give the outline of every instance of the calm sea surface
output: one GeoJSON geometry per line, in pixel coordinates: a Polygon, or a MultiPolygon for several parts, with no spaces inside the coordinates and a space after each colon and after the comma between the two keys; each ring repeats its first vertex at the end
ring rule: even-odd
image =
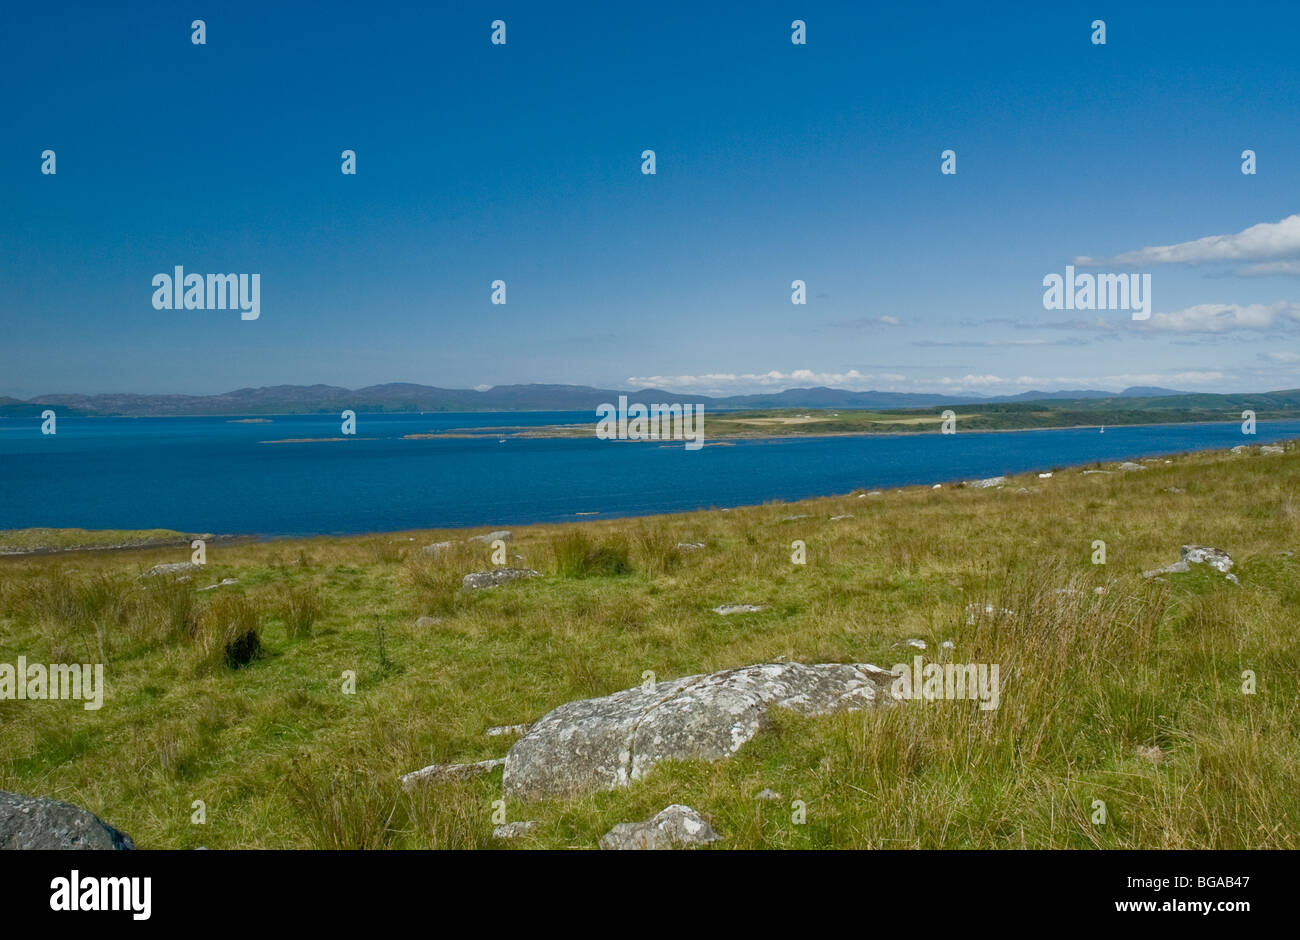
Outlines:
{"type": "Polygon", "coordinates": [[[1047,431],[939,434],[742,441],[687,452],[682,445],[571,439],[402,440],[406,434],[463,428],[595,422],[592,412],[500,414],[359,415],[356,440],[311,443],[264,443],[278,439],[340,437],[340,421],[333,415],[274,417],[269,424],[232,423],[230,418],[58,418],[57,435],[41,435],[39,419],[0,419],[0,527],[162,528],[223,534],[301,535],[576,520],[582,513],[621,516],[754,504],[910,484],[956,481],[1016,472],[1300,437],[1300,421],[1260,422],[1256,437],[1243,437],[1238,423],[1047,431]]]}

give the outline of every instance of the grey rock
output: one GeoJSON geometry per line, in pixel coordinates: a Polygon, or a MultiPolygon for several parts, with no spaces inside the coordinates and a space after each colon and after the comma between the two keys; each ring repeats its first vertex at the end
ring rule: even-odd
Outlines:
{"type": "Polygon", "coordinates": [[[1148,469],[1143,464],[1127,461],[1119,464],[1118,469],[1122,471],[1139,471],[1148,469]]]}
{"type": "Polygon", "coordinates": [[[968,604],[965,609],[965,619],[967,625],[973,625],[981,618],[997,619],[997,618],[1014,616],[1014,611],[1004,608],[999,608],[994,605],[985,603],[986,604],[968,604]]]}
{"type": "Polygon", "coordinates": [[[675,545],[676,550],[686,552],[701,550],[705,548],[705,543],[701,542],[680,542],[675,545]]]}
{"type": "Polygon", "coordinates": [[[995,487],[1006,483],[1006,476],[996,476],[988,478],[972,481],[968,481],[965,485],[969,487],[978,488],[986,488],[995,487]]]}
{"type": "Polygon", "coordinates": [[[517,725],[497,726],[489,727],[485,733],[489,736],[517,736],[526,734],[530,727],[528,724],[515,724],[517,725]]]}
{"type": "Polygon", "coordinates": [[[459,763],[435,764],[401,776],[400,780],[404,788],[408,790],[419,784],[449,780],[467,779],[486,774],[506,763],[504,757],[471,763],[459,763]]]}
{"type": "Polygon", "coordinates": [[[452,548],[455,543],[448,541],[440,541],[424,546],[421,550],[421,554],[433,555],[437,555],[452,548]]]}
{"type": "Polygon", "coordinates": [[[1285,452],[1283,447],[1272,445],[1264,445],[1260,447],[1260,455],[1271,455],[1282,454],[1285,452]]]}
{"type": "Polygon", "coordinates": [[[1109,474],[1113,471],[1103,470],[1091,469],[1082,471],[1082,475],[1103,474],[1109,474]]]}
{"type": "Polygon", "coordinates": [[[200,571],[203,566],[190,562],[173,563],[157,565],[140,575],[144,578],[166,576],[189,575],[200,571]]]}
{"type": "Polygon", "coordinates": [[[765,788],[755,795],[754,799],[761,801],[779,801],[783,798],[781,794],[768,788],[765,788]]]}
{"type": "Polygon", "coordinates": [[[721,836],[692,808],[679,804],[672,804],[647,821],[639,823],[623,823],[615,826],[598,841],[602,850],[666,850],[708,844],[719,840],[721,836]]]}
{"type": "Polygon", "coordinates": [[[1238,455],[1246,453],[1250,448],[1246,445],[1236,445],[1230,449],[1230,452],[1238,455]]]}
{"type": "Polygon", "coordinates": [[[511,568],[507,567],[472,573],[465,575],[462,581],[463,589],[478,589],[489,588],[524,578],[541,577],[540,572],[532,569],[511,568]]]}
{"type": "Polygon", "coordinates": [[[896,647],[908,647],[923,650],[927,649],[927,645],[924,640],[916,638],[911,638],[900,642],[893,645],[896,647]]]}
{"type": "Polygon", "coordinates": [[[485,534],[470,537],[467,541],[475,543],[490,543],[497,540],[507,541],[511,541],[512,537],[512,533],[507,530],[499,530],[485,534]]]}
{"type": "MultiPolygon", "coordinates": [[[[1181,556],[1180,560],[1162,568],[1143,572],[1143,578],[1152,578],[1164,574],[1183,573],[1189,571],[1191,564],[1206,564],[1227,576],[1234,563],[1227,553],[1212,547],[1193,545],[1183,545],[1181,549],[1181,556]]],[[[1236,582],[1236,576],[1229,576],[1229,580],[1236,582]]]]}
{"type": "Polygon", "coordinates": [[[1163,762],[1166,757],[1165,752],[1157,745],[1148,746],[1146,745],[1138,745],[1136,749],[1137,756],[1157,764],[1163,762]]]}
{"type": "Polygon", "coordinates": [[[231,578],[224,578],[219,583],[196,589],[200,592],[212,590],[222,586],[228,586],[238,583],[237,579],[231,578]]]}
{"type": "Polygon", "coordinates": [[[497,826],[493,829],[493,837],[498,839],[507,840],[518,838],[526,835],[539,825],[539,821],[530,820],[512,822],[497,826]]]}
{"type": "Polygon", "coordinates": [[[713,609],[713,612],[723,616],[739,613],[757,612],[766,609],[764,606],[748,604],[734,604],[730,605],[721,605],[713,609]]]}
{"type": "Polygon", "coordinates": [[[855,518],[852,514],[841,514],[830,517],[830,521],[838,521],[855,518]]]}
{"type": "Polygon", "coordinates": [[[129,836],[105,823],[92,813],[68,803],[44,798],[32,797],[0,791],[0,849],[33,850],[79,849],[84,850],[128,850],[136,848],[129,836]]]}
{"type": "Polygon", "coordinates": [[[785,522],[795,521],[810,518],[810,514],[800,514],[791,516],[785,517],[780,521],[785,522]]]}
{"type": "Polygon", "coordinates": [[[415,623],[416,628],[427,629],[443,623],[441,619],[428,616],[420,616],[415,623]]]}
{"type": "Polygon", "coordinates": [[[767,723],[769,707],[784,707],[806,716],[893,704],[892,673],[870,664],[831,664],[767,663],[639,686],[603,697],[566,703],[541,718],[509,749],[503,777],[503,794],[509,799],[564,797],[625,786],[644,777],[660,760],[717,760],[731,756],[767,723]]]}

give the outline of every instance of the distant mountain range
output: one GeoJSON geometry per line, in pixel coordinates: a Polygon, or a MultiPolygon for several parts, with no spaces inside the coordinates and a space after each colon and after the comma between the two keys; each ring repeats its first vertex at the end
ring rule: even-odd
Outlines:
{"type": "Polygon", "coordinates": [[[289,385],[240,389],[217,395],[52,394],[26,400],[0,397],[0,417],[36,416],[47,407],[61,414],[104,416],[197,416],[335,413],[347,409],[363,413],[400,412],[590,411],[625,394],[631,403],[700,403],[713,410],[801,408],[874,410],[1041,401],[1087,403],[1086,408],[1109,402],[1109,407],[1180,408],[1249,407],[1271,409],[1300,407],[1300,390],[1254,394],[1222,395],[1196,394],[1155,387],[1133,387],[1117,393],[1086,389],[1051,392],[1029,391],[1012,396],[986,397],[842,390],[823,387],[787,389],[779,392],[719,397],[645,389],[626,391],[570,385],[533,384],[497,386],[486,390],[450,389],[406,383],[391,383],[352,390],[331,385],[289,385]]]}

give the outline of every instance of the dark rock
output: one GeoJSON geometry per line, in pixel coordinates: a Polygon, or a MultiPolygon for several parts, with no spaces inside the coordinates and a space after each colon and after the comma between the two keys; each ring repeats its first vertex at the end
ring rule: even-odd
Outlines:
{"type": "Polygon", "coordinates": [[[69,803],[43,798],[31,797],[0,791],[0,849],[38,850],[67,849],[110,850],[128,850],[136,848],[129,836],[105,823],[93,814],[69,803]]]}
{"type": "Polygon", "coordinates": [[[249,629],[238,634],[228,641],[225,647],[225,661],[228,668],[236,669],[246,666],[264,655],[264,650],[256,630],[249,629]]]}

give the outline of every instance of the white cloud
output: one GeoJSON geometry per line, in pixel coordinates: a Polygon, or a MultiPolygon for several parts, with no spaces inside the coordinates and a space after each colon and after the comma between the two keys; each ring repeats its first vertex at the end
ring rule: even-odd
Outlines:
{"type": "Polygon", "coordinates": [[[1295,363],[1300,362],[1300,353],[1288,351],[1281,351],[1277,352],[1265,352],[1260,354],[1260,358],[1273,362],[1280,363],[1295,363]]]}
{"type": "Polygon", "coordinates": [[[1085,256],[1074,259],[1076,264],[1091,266],[1108,263],[1126,266],[1137,266],[1170,263],[1197,264],[1211,262],[1240,261],[1265,261],[1273,259],[1300,257],[1300,215],[1293,215],[1275,223],[1259,223],[1235,234],[1207,236],[1196,240],[1162,246],[1146,247],[1107,259],[1095,259],[1085,256]]]}
{"type": "Polygon", "coordinates": [[[1240,330],[1263,331],[1293,327],[1300,323],[1300,304],[1289,301],[1279,301],[1271,304],[1201,304],[1170,313],[1154,313],[1148,321],[1135,321],[1147,330],[1199,333],[1223,333],[1240,330]]]}

